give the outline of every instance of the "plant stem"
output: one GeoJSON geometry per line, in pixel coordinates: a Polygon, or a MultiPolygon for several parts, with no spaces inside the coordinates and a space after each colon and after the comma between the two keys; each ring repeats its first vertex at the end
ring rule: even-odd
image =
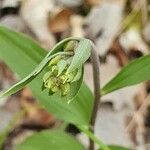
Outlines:
{"type": "MultiPolygon", "coordinates": [[[[100,101],[100,91],[99,93],[100,85],[100,64],[98,55],[96,51],[95,45],[92,42],[92,47],[93,47],[91,55],[91,59],[93,68],[93,73],[94,89],[94,96],[95,94],[93,109],[90,121],[90,130],[93,134],[94,132],[94,128],[97,114],[100,101]]],[[[89,150],[94,150],[94,143],[92,139],[90,137],[89,142],[90,142],[89,145],[89,150]]]]}
{"type": "Polygon", "coordinates": [[[89,131],[88,127],[84,126],[78,126],[79,129],[83,132],[89,137],[90,137],[90,139],[96,143],[98,146],[99,144],[99,147],[103,150],[110,150],[110,148],[106,145],[99,139],[90,131],[89,131]]]}

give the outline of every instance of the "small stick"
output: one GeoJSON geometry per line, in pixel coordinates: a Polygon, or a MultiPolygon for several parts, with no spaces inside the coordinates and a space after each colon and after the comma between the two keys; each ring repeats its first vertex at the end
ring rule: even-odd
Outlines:
{"type": "Polygon", "coordinates": [[[126,130],[126,132],[130,131],[134,126],[135,123],[139,114],[145,110],[145,109],[148,105],[149,103],[150,105],[149,98],[150,100],[150,95],[148,95],[141,106],[140,107],[133,115],[132,119],[131,120],[128,124],[125,130],[126,130]]]}

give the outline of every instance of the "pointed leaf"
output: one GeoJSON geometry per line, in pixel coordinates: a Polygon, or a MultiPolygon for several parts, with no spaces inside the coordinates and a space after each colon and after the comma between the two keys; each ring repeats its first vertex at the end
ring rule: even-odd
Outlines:
{"type": "MultiPolygon", "coordinates": [[[[46,51],[44,50],[29,38],[20,33],[14,32],[6,28],[2,27],[0,27],[0,59],[1,59],[15,72],[22,78],[26,77],[26,75],[30,73],[41,62],[46,55],[46,51]]],[[[45,73],[44,69],[28,86],[30,87],[34,95],[39,101],[40,104],[48,111],[54,114],[57,118],[76,124],[88,124],[89,122],[93,104],[93,96],[90,90],[83,83],[82,85],[77,96],[74,99],[69,105],[61,99],[59,98],[57,94],[52,97],[49,96],[47,91],[41,91],[41,87],[43,82],[42,80],[43,76],[45,73]]],[[[59,47],[59,51],[63,47],[59,47]]],[[[47,57],[49,57],[48,54],[47,57]]]]}
{"type": "Polygon", "coordinates": [[[82,69],[83,70],[82,68],[79,68],[77,73],[72,82],[77,81],[80,79],[83,73],[82,69]]]}
{"type": "Polygon", "coordinates": [[[132,150],[130,149],[125,147],[113,145],[109,145],[109,148],[112,150],[132,150]]]}
{"type": "Polygon", "coordinates": [[[75,53],[72,61],[70,66],[69,67],[67,71],[67,73],[69,73],[75,70],[76,69],[81,67],[90,56],[91,55],[91,51],[92,47],[91,42],[87,39],[83,39],[77,44],[79,45],[75,48],[74,52],[75,50],[74,54],[75,53]]]}
{"type": "Polygon", "coordinates": [[[17,146],[17,150],[85,150],[85,149],[82,144],[81,144],[70,135],[62,131],[50,130],[48,131],[41,131],[43,132],[33,134],[31,137],[27,138],[24,142],[17,146]]]}
{"type": "Polygon", "coordinates": [[[146,55],[148,56],[144,56],[130,63],[121,70],[117,75],[102,88],[101,93],[104,95],[121,88],[133,85],[140,83],[144,81],[150,80],[150,55],[146,55]]]}
{"type": "MultiPolygon", "coordinates": [[[[0,97],[9,96],[20,90],[35,78],[44,68],[50,60],[52,58],[56,55],[61,54],[62,54],[61,52],[66,42],[68,42],[68,41],[73,39],[71,38],[67,38],[69,39],[66,39],[62,41],[57,44],[56,45],[45,57],[37,67],[26,77],[19,82],[14,85],[9,89],[5,91],[0,93],[0,97]],[[60,54],[59,52],[60,50],[60,54]],[[57,51],[57,54],[56,53],[57,51]]],[[[11,38],[4,33],[5,28],[3,27],[1,27],[1,35],[9,39],[11,38]]],[[[28,42],[32,42],[26,39],[26,38],[24,35],[24,40],[27,40],[28,42]]],[[[18,46],[16,43],[16,47],[17,46],[21,48],[22,46],[18,44],[18,46]]],[[[10,39],[13,41],[16,35],[10,39]]],[[[35,46],[36,48],[36,46],[33,42],[33,46],[35,46]]],[[[18,41],[19,43],[19,40],[18,41]]],[[[34,56],[33,57],[34,59],[34,56]]]]}

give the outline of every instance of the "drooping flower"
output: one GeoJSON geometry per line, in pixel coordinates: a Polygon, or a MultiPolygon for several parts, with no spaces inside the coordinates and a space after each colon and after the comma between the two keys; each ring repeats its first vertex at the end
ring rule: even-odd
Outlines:
{"type": "MultiPolygon", "coordinates": [[[[64,96],[68,94],[70,90],[70,87],[72,83],[79,80],[82,74],[82,68],[80,68],[76,69],[68,74],[67,71],[68,68],[71,63],[73,56],[63,55],[58,55],[51,59],[47,67],[49,71],[43,76],[43,84],[44,88],[45,88],[49,89],[49,93],[52,94],[57,92],[60,91],[62,96],[64,96]]],[[[76,46],[77,42],[75,41],[69,41],[63,51],[70,51],[74,52],[74,50],[76,46]]]]}

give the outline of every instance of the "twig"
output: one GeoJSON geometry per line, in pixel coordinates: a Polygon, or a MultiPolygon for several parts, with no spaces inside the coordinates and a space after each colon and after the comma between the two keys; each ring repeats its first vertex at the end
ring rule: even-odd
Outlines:
{"type": "Polygon", "coordinates": [[[148,149],[150,147],[150,143],[146,143],[146,144],[136,146],[135,148],[138,149],[140,149],[141,146],[148,149]]]}
{"type": "Polygon", "coordinates": [[[11,143],[9,139],[8,141],[8,138],[11,132],[13,132],[13,130],[12,130],[19,120],[24,116],[25,112],[25,110],[21,110],[15,114],[12,119],[9,123],[8,125],[0,134],[1,141],[0,142],[0,149],[6,149],[4,148],[5,146],[10,147],[12,143],[11,143]]]}
{"type": "Polygon", "coordinates": [[[140,0],[141,6],[142,18],[142,22],[143,26],[147,23],[148,19],[148,4],[147,0],[141,0],[143,1],[140,0]]]}
{"type": "Polygon", "coordinates": [[[149,99],[150,101],[150,95],[148,95],[141,106],[134,114],[131,120],[126,128],[126,131],[129,131],[133,128],[138,116],[140,113],[141,112],[143,112],[147,106],[149,103],[150,105],[149,99]]]}
{"type": "MultiPolygon", "coordinates": [[[[93,69],[93,75],[94,89],[94,93],[95,97],[94,102],[93,109],[90,122],[90,130],[93,134],[94,132],[94,128],[97,114],[98,110],[98,108],[100,101],[100,91],[99,93],[100,85],[100,67],[99,69],[100,65],[99,58],[97,53],[95,45],[92,43],[93,48],[92,51],[91,58],[93,69]]],[[[94,150],[94,144],[93,140],[89,139],[89,150],[94,150]]]]}

